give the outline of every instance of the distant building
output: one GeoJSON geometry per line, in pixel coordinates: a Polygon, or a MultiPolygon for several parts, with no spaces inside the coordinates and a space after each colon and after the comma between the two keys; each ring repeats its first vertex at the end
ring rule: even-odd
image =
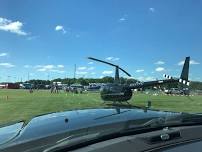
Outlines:
{"type": "Polygon", "coordinates": [[[20,87],[20,85],[16,83],[1,83],[0,86],[0,88],[9,89],[19,89],[20,87]]]}

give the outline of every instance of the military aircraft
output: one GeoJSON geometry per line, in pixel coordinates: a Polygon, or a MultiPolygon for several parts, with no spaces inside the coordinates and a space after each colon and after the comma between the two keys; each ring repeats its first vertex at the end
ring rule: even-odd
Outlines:
{"type": "Polygon", "coordinates": [[[101,97],[104,101],[122,102],[126,102],[131,99],[131,98],[133,94],[132,90],[134,89],[138,89],[152,86],[156,86],[164,84],[174,83],[178,82],[183,84],[189,86],[190,83],[188,79],[189,71],[189,67],[190,57],[186,57],[182,71],[180,78],[178,78],[172,77],[168,75],[164,75],[164,77],[167,79],[163,80],[160,80],[144,82],[138,82],[134,84],[130,85],[126,84],[122,84],[120,83],[119,74],[119,70],[120,70],[130,77],[131,77],[131,75],[123,69],[117,65],[101,60],[92,57],[88,57],[88,59],[106,64],[115,67],[115,75],[114,82],[110,84],[107,84],[101,88],[101,93],[100,91],[101,97]]]}

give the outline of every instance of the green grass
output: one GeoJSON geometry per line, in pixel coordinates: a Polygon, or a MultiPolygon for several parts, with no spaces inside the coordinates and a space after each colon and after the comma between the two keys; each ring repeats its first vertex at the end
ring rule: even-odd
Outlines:
{"type": "MultiPolygon", "coordinates": [[[[99,107],[104,107],[103,102],[100,97],[99,93],[95,93],[75,94],[68,93],[66,94],[62,92],[59,94],[52,94],[48,91],[42,90],[36,91],[32,94],[29,93],[28,90],[12,90],[0,89],[0,124],[23,119],[24,120],[28,120],[37,115],[52,112],[62,111],[74,109],[94,108],[99,107]],[[8,95],[8,100],[7,98],[8,95]]],[[[178,96],[169,96],[161,95],[157,96],[142,94],[135,94],[129,102],[135,106],[145,106],[148,100],[152,101],[152,108],[156,109],[173,111],[184,112],[202,112],[202,96],[194,96],[190,97],[178,96]]]]}

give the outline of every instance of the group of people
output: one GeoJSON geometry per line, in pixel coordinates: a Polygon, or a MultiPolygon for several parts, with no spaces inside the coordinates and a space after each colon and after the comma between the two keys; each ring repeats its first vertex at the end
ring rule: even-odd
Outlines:
{"type": "Polygon", "coordinates": [[[51,90],[50,88],[51,93],[59,93],[59,88],[57,83],[55,83],[51,85],[51,90]]]}

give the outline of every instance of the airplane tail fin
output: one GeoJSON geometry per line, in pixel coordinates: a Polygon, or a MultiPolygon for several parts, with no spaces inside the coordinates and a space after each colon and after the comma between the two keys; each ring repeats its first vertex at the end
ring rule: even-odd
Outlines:
{"type": "Polygon", "coordinates": [[[190,85],[189,78],[189,71],[190,57],[186,57],[183,67],[180,78],[177,79],[172,77],[168,75],[165,75],[164,73],[164,77],[168,79],[174,79],[179,81],[179,82],[189,86],[190,85]]]}

